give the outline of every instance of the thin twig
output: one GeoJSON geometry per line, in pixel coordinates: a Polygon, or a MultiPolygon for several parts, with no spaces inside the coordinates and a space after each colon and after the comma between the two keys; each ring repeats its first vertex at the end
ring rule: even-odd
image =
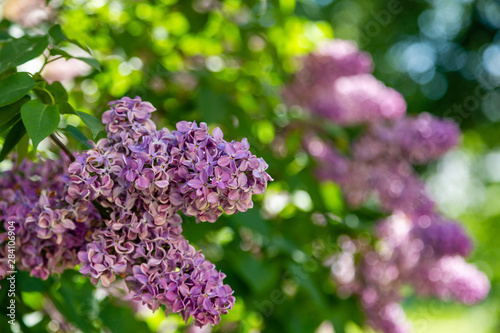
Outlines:
{"type": "Polygon", "coordinates": [[[74,156],[68,148],[58,139],[54,133],[53,132],[50,136],[51,140],[63,151],[66,153],[66,154],[70,159],[73,163],[75,161],[75,157],[74,156]]]}
{"type": "Polygon", "coordinates": [[[66,58],[63,56],[58,56],[60,57],[53,58],[47,61],[46,64],[56,61],[60,59],[66,58]]]}

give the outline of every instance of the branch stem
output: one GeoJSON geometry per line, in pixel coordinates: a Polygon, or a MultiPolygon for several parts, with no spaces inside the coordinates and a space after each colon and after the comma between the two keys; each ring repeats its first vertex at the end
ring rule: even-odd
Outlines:
{"type": "Polygon", "coordinates": [[[66,153],[66,154],[70,159],[73,163],[75,161],[75,157],[74,156],[71,152],[57,137],[53,132],[50,136],[51,140],[63,151],[66,153]]]}

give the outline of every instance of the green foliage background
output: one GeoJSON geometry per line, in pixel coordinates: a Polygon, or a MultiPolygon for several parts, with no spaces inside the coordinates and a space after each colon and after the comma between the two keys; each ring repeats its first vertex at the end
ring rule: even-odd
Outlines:
{"type": "MultiPolygon", "coordinates": [[[[311,50],[317,43],[334,37],[357,40],[374,58],[376,76],[405,95],[409,113],[429,112],[456,120],[464,132],[462,146],[445,159],[421,170],[445,213],[464,222],[477,248],[470,259],[487,273],[493,283],[489,298],[481,305],[469,307],[410,297],[403,304],[417,332],[500,332],[500,249],[497,230],[500,217],[500,117],[497,79],[484,69],[485,48],[498,42],[500,8],[494,1],[410,1],[282,0],[252,1],[173,0],[141,1],[76,0],[63,2],[56,21],[25,32],[45,34],[54,23],[60,23],[65,35],[88,46],[102,68],[76,80],[69,90],[69,104],[78,110],[100,117],[110,100],[137,95],[158,107],[153,117],[158,127],[172,127],[180,120],[205,121],[212,127],[220,126],[227,138],[248,138],[254,153],[265,158],[274,180],[266,195],[258,196],[254,210],[219,219],[216,224],[200,223],[185,217],[185,236],[227,275],[226,281],[235,290],[236,306],[212,332],[313,332],[324,320],[333,323],[336,332],[369,332],[355,299],[340,299],[321,260],[338,250],[337,239],[340,234],[364,234],[369,238],[373,224],[382,214],[371,206],[352,211],[345,206],[339,188],[333,183],[320,184],[313,176],[314,163],[301,148],[302,120],[308,117],[299,110],[286,108],[279,96],[280,89],[298,66],[297,58],[311,50]],[[448,192],[437,185],[443,178],[465,195],[446,197],[448,192]],[[273,197],[285,198],[283,209],[273,197]],[[458,179],[449,171],[462,170],[458,179]],[[324,219],[327,224],[312,223],[324,219]]],[[[126,304],[117,299],[96,297],[93,286],[78,273],[69,272],[42,282],[31,278],[25,273],[18,273],[18,318],[33,318],[40,314],[42,319],[30,327],[30,320],[20,321],[24,332],[42,332],[55,329],[42,309],[47,299],[76,327],[85,332],[186,332],[185,325],[177,314],[165,318],[164,313],[134,315],[126,304]]],[[[67,125],[80,128],[89,139],[95,136],[76,115],[63,115],[58,127],[63,135],[67,125]]],[[[352,135],[327,124],[320,124],[339,145],[347,145],[352,135]]],[[[5,20],[0,25],[4,32],[17,32],[20,28],[5,20]]],[[[0,294],[0,313],[6,310],[5,279],[0,294]]],[[[73,151],[86,148],[70,135],[68,145],[73,151]]],[[[12,328],[0,320],[0,331],[7,332],[12,328]]],[[[57,148],[49,147],[45,155],[57,154],[57,148]]]]}

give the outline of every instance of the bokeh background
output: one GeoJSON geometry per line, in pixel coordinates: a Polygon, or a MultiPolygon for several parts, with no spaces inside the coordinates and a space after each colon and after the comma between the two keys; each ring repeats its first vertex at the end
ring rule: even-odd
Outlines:
{"type": "MultiPolygon", "coordinates": [[[[180,120],[195,120],[221,127],[228,138],[248,138],[254,153],[265,158],[274,179],[265,195],[256,197],[254,210],[228,217],[223,215],[215,224],[196,222],[185,217],[184,235],[225,273],[237,299],[235,308],[215,328],[205,328],[202,332],[372,332],[365,325],[356,299],[339,297],[323,260],[340,249],[336,239],[342,234],[371,236],[373,224],[381,212],[365,210],[350,211],[344,202],[339,187],[333,182],[321,183],[314,177],[314,163],[302,148],[300,135],[287,132],[288,126],[305,116],[301,110],[286,107],[280,97],[282,87],[299,65],[298,59],[323,41],[333,38],[352,39],[373,56],[376,77],[403,94],[408,104],[408,114],[426,112],[456,120],[463,132],[460,146],[437,162],[419,170],[444,215],[461,221],[474,241],[475,249],[470,260],[488,275],[492,283],[491,295],[482,303],[474,307],[414,298],[409,290],[403,306],[416,332],[500,332],[500,246],[498,241],[500,216],[500,81],[500,4],[492,0],[430,0],[426,1],[270,0],[255,1],[177,0],[139,1],[78,0],[70,1],[54,0],[45,5],[45,0],[3,0],[1,30],[19,37],[26,33],[46,32],[54,23],[60,23],[65,34],[88,45],[102,65],[101,73],[76,63],[54,62],[46,71],[47,80],[61,80],[70,91],[70,102],[77,109],[99,116],[106,110],[108,102],[125,96],[138,96],[158,107],[153,117],[158,126],[172,127],[180,120]]],[[[20,273],[18,283],[23,302],[18,308],[26,332],[65,331],[64,322],[70,322],[84,332],[100,331],[125,332],[196,332],[178,316],[141,310],[135,314],[128,303],[95,288],[79,274],[70,272],[43,283],[20,273]]],[[[27,71],[40,69],[41,59],[24,65],[27,71]]],[[[81,125],[78,118],[70,116],[63,120],[72,125],[81,125]]],[[[48,141],[40,146],[50,158],[52,148],[48,141]]],[[[74,150],[84,148],[68,137],[68,145],[74,150]]],[[[18,329],[0,323],[2,332],[18,329]]],[[[3,311],[7,296],[0,293],[3,311]]]]}

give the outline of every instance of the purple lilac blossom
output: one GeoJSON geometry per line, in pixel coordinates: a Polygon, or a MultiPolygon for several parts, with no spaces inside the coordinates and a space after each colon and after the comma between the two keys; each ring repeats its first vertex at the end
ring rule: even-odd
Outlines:
{"type": "Polygon", "coordinates": [[[406,103],[402,95],[393,89],[387,87],[370,74],[372,70],[372,63],[371,58],[368,54],[359,51],[355,43],[336,39],[325,44],[319,48],[317,52],[312,53],[303,60],[303,68],[295,74],[293,81],[284,88],[282,96],[288,105],[299,105],[322,117],[328,118],[340,125],[347,126],[368,122],[379,119],[398,119],[406,113],[406,103]]]}
{"type": "Polygon", "coordinates": [[[408,117],[392,123],[374,123],[351,145],[351,158],[344,157],[338,154],[332,154],[336,151],[331,145],[317,139],[314,147],[309,145],[308,150],[318,163],[318,171],[319,179],[324,180],[330,179],[340,184],[344,192],[347,202],[354,207],[362,205],[370,195],[376,195],[383,209],[388,212],[401,211],[416,216],[432,213],[435,209],[435,204],[425,191],[425,185],[418,177],[413,168],[413,164],[419,164],[424,161],[423,157],[418,157],[416,151],[425,152],[426,162],[441,156],[457,144],[459,135],[456,125],[446,120],[440,120],[428,114],[423,114],[418,117],[408,117]],[[315,153],[311,148],[322,146],[321,154],[315,153]],[[410,134],[414,138],[410,140],[404,139],[404,133],[410,134]]]}
{"type": "Polygon", "coordinates": [[[412,283],[417,293],[423,296],[434,295],[443,300],[452,300],[469,305],[477,303],[486,297],[490,289],[490,283],[486,275],[474,266],[466,262],[462,256],[458,255],[454,256],[446,256],[427,264],[423,264],[412,278],[412,283]]]}
{"type": "Polygon", "coordinates": [[[4,277],[10,269],[8,265],[8,239],[9,222],[14,222],[15,230],[16,265],[17,269],[28,271],[34,276],[41,279],[47,279],[51,273],[62,273],[65,269],[74,267],[78,262],[77,253],[85,247],[87,233],[99,217],[96,210],[90,203],[80,202],[70,205],[63,199],[67,193],[67,186],[68,176],[66,171],[70,160],[62,158],[56,161],[48,160],[38,163],[34,163],[28,160],[24,160],[11,171],[4,172],[0,179],[0,277],[4,277]]]}
{"type": "Polygon", "coordinates": [[[146,305],[155,312],[161,305],[166,305],[166,312],[181,313],[185,320],[192,316],[197,326],[203,326],[209,323],[214,325],[219,323],[221,314],[226,314],[234,303],[233,291],[229,286],[223,284],[224,274],[216,270],[214,266],[182,236],[181,217],[177,215],[172,219],[161,226],[148,227],[145,234],[139,235],[132,225],[117,226],[116,222],[107,221],[108,227],[97,230],[92,234],[93,242],[89,243],[86,250],[78,253],[81,263],[80,273],[90,276],[91,282],[95,284],[100,280],[103,286],[109,286],[115,279],[117,274],[124,277],[132,300],[146,305]]]}
{"type": "Polygon", "coordinates": [[[331,142],[326,142],[315,135],[307,135],[303,141],[304,148],[316,159],[321,161],[316,171],[317,179],[332,180],[336,182],[342,181],[346,176],[349,170],[350,162],[347,157],[337,150],[331,142]]]}
{"type": "Polygon", "coordinates": [[[146,205],[150,206],[148,210],[157,212],[159,220],[170,217],[179,210],[189,216],[196,216],[198,221],[215,222],[222,213],[221,207],[228,214],[253,208],[252,195],[264,193],[268,181],[273,179],[265,171],[268,166],[262,158],[258,158],[250,152],[248,142],[245,138],[240,142],[228,142],[224,140],[222,131],[217,127],[210,136],[206,123],[201,123],[199,127],[195,122],[179,122],[176,130],[171,132],[166,128],[156,131],[154,124],[149,118],[154,109],[150,103],[125,98],[119,101],[111,103],[111,109],[103,114],[103,121],[106,125],[109,138],[99,140],[93,149],[84,152],[77,156],[77,161],[69,167],[73,184],[70,189],[78,197],[83,193],[93,200],[101,196],[109,198],[102,201],[103,206],[123,205],[132,207],[137,198],[143,198],[146,205]]]}
{"type": "Polygon", "coordinates": [[[364,307],[368,324],[375,329],[379,330],[386,333],[405,333],[412,332],[411,325],[407,319],[403,309],[399,303],[395,302],[388,302],[386,303],[377,303],[369,307],[364,307]]]}
{"type": "Polygon", "coordinates": [[[398,303],[403,299],[401,288],[406,285],[411,285],[419,296],[434,296],[444,300],[453,300],[470,305],[480,301],[486,297],[490,288],[490,284],[485,274],[479,271],[474,265],[466,263],[461,253],[468,253],[470,246],[470,242],[454,223],[443,221],[439,215],[421,216],[417,221],[399,212],[376,224],[378,241],[376,248],[362,241],[343,236],[341,240],[342,252],[333,257],[328,263],[331,267],[332,277],[337,284],[339,293],[348,295],[353,294],[359,297],[369,325],[386,333],[407,332],[411,330],[398,303]],[[444,237],[439,244],[431,235],[423,233],[421,225],[427,226],[423,229],[430,231],[438,229],[450,231],[459,237],[444,237]],[[357,254],[362,257],[358,264],[354,266],[354,258],[357,254]]]}
{"type": "Polygon", "coordinates": [[[106,126],[107,138],[96,143],[93,148],[76,156],[76,160],[69,168],[71,184],[67,198],[69,202],[95,200],[111,212],[109,219],[105,219],[105,225],[91,233],[92,240],[83,251],[77,253],[81,263],[80,273],[90,277],[92,283],[108,286],[119,276],[124,277],[135,301],[141,302],[154,311],[161,305],[166,305],[166,312],[181,313],[186,321],[191,315],[197,326],[218,323],[221,315],[226,313],[234,304],[233,290],[227,285],[223,284],[224,274],[220,272],[182,236],[180,211],[201,221],[215,222],[222,213],[233,214],[239,211],[245,211],[253,206],[252,195],[263,193],[271,177],[265,172],[267,165],[263,160],[250,153],[247,139],[229,142],[224,140],[222,131],[217,127],[209,135],[207,124],[183,121],[176,124],[177,129],[171,132],[165,128],[158,130],[149,117],[155,109],[150,103],[126,97],[110,104],[110,109],[103,114],[103,122],[106,126]]]}
{"type": "Polygon", "coordinates": [[[299,105],[322,117],[330,119],[342,126],[366,123],[365,130],[350,147],[350,152],[341,154],[333,144],[309,133],[304,137],[304,146],[318,163],[316,173],[319,180],[333,180],[341,186],[347,202],[353,207],[361,206],[369,197],[376,196],[382,210],[393,215],[376,224],[377,243],[373,246],[363,241],[343,236],[341,240],[342,251],[325,262],[331,267],[333,280],[337,283],[339,295],[345,297],[353,294],[360,298],[369,326],[387,333],[408,333],[411,328],[399,303],[402,299],[401,287],[408,284],[413,286],[417,294],[455,300],[467,304],[475,303],[485,298],[490,287],[487,277],[472,265],[466,263],[463,257],[470,253],[471,241],[458,223],[447,221],[437,213],[433,200],[427,195],[424,184],[413,169],[414,165],[427,163],[440,157],[456,145],[460,134],[458,126],[451,121],[438,119],[426,113],[413,117],[404,117],[406,104],[402,96],[370,75],[371,66],[360,66],[369,56],[358,52],[356,45],[334,40],[328,47],[305,58],[302,68],[282,93],[286,103],[299,105]],[[345,56],[337,57],[336,50],[345,56]]]}
{"type": "Polygon", "coordinates": [[[402,95],[393,89],[387,87],[370,74],[362,74],[353,76],[340,77],[330,86],[317,87],[310,95],[311,100],[306,101],[303,106],[309,109],[318,115],[332,120],[338,124],[345,126],[368,122],[379,119],[397,119],[404,115],[406,111],[406,103],[402,95]]]}
{"type": "Polygon", "coordinates": [[[372,72],[372,61],[371,57],[368,53],[360,52],[354,42],[335,39],[335,40],[325,43],[318,48],[318,51],[310,54],[301,61],[302,69],[296,73],[293,82],[286,86],[283,92],[283,97],[288,103],[302,105],[313,98],[308,94],[316,88],[319,88],[332,85],[339,77],[370,73],[372,72]]]}
{"type": "Polygon", "coordinates": [[[399,144],[402,150],[402,155],[414,164],[425,164],[440,157],[446,152],[457,145],[460,134],[460,129],[452,120],[440,120],[427,113],[422,113],[415,117],[410,117],[404,118],[397,122],[392,130],[394,133],[394,138],[399,144]]]}
{"type": "Polygon", "coordinates": [[[459,255],[465,257],[469,255],[472,249],[471,241],[461,225],[452,221],[444,221],[441,216],[435,214],[431,216],[424,215],[419,217],[417,222],[412,230],[412,236],[421,239],[428,248],[429,254],[426,256],[432,256],[459,255]]]}

